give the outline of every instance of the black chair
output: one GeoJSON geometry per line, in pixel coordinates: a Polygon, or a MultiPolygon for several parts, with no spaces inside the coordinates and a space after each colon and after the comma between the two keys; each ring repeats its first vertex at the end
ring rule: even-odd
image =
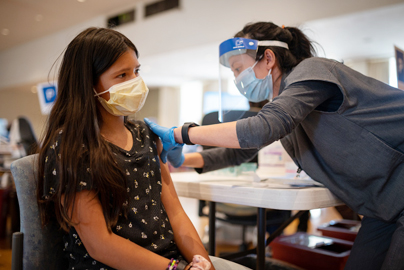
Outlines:
{"type": "Polygon", "coordinates": [[[27,155],[29,155],[34,154],[36,150],[38,145],[37,143],[37,139],[35,135],[34,131],[30,122],[27,118],[23,117],[19,117],[18,119],[20,132],[21,140],[21,142],[20,142],[23,146],[25,150],[27,155]]]}
{"type": "MultiPolygon", "coordinates": [[[[231,110],[223,114],[223,122],[227,122],[236,121],[236,120],[250,117],[254,116],[259,112],[257,111],[249,111],[235,110],[231,110]]],[[[209,125],[221,123],[218,119],[219,113],[216,111],[207,114],[203,117],[201,125],[209,125]]],[[[253,158],[250,162],[259,164],[258,163],[258,154],[257,156],[253,158]]],[[[203,150],[214,148],[216,147],[208,146],[203,146],[203,150]]]]}
{"type": "Polygon", "coordinates": [[[12,123],[9,135],[10,139],[10,143],[15,144],[21,149],[20,154],[21,157],[28,155],[34,154],[38,146],[38,142],[31,124],[29,120],[25,117],[20,116],[12,122],[12,123]]]}
{"type": "MultiPolygon", "coordinates": [[[[246,230],[248,226],[257,226],[257,207],[249,207],[231,204],[221,203],[216,203],[216,219],[228,223],[242,226],[242,243],[240,246],[240,250],[245,250],[248,248],[248,244],[246,240],[246,230]]],[[[291,211],[281,210],[266,210],[266,218],[267,230],[270,234],[272,232],[291,216],[291,211]]],[[[223,122],[227,122],[236,121],[236,120],[251,117],[257,115],[258,111],[250,111],[232,110],[223,115],[223,122]]],[[[216,111],[205,115],[202,120],[202,125],[211,125],[220,123],[218,119],[218,112],[216,111]]],[[[206,201],[199,201],[199,210],[198,212],[199,216],[208,216],[203,210],[207,205],[206,201]]],[[[249,162],[254,162],[258,164],[258,158],[257,156],[249,162]]],[[[203,146],[203,150],[213,148],[211,147],[203,146]]]]}

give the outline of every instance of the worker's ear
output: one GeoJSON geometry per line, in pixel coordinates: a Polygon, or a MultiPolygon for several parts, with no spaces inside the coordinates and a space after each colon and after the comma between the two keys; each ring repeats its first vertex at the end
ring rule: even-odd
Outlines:
{"type": "Polygon", "coordinates": [[[264,53],[263,59],[264,57],[266,65],[266,66],[268,70],[273,69],[276,63],[276,59],[275,55],[273,51],[269,49],[266,49],[264,53]]]}

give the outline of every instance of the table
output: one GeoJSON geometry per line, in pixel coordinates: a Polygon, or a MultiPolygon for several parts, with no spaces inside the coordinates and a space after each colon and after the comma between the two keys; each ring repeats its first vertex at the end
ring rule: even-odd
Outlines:
{"type": "Polygon", "coordinates": [[[290,210],[306,210],[336,206],[344,204],[337,198],[325,187],[294,187],[287,184],[283,184],[280,177],[268,176],[259,175],[261,179],[267,178],[267,181],[254,182],[252,175],[231,176],[219,175],[213,173],[199,174],[195,172],[182,172],[178,173],[170,173],[178,195],[186,197],[209,201],[210,208],[209,215],[209,254],[214,256],[215,246],[215,202],[236,204],[256,207],[258,208],[257,223],[258,234],[257,235],[257,270],[263,270],[265,263],[265,245],[282,232],[284,228],[304,212],[300,211],[290,219],[274,233],[270,237],[265,244],[265,209],[290,210]]]}

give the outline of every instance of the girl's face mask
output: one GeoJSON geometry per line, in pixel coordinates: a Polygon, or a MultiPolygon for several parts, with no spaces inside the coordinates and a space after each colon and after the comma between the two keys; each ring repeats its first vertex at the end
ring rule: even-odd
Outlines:
{"type": "Polygon", "coordinates": [[[272,80],[271,69],[268,74],[265,78],[261,79],[257,79],[255,73],[253,69],[258,62],[258,61],[251,67],[249,67],[240,73],[235,79],[235,83],[240,93],[246,97],[249,101],[254,102],[260,102],[266,100],[272,100],[273,90],[273,84],[272,80]]]}
{"type": "Polygon", "coordinates": [[[114,85],[107,90],[100,93],[97,93],[94,88],[95,95],[93,96],[98,96],[98,99],[102,106],[111,114],[117,116],[127,116],[135,113],[139,111],[143,106],[146,100],[149,90],[143,80],[140,76],[136,77],[136,78],[114,85]],[[99,96],[107,92],[111,93],[110,94],[110,98],[108,101],[99,96]]]}

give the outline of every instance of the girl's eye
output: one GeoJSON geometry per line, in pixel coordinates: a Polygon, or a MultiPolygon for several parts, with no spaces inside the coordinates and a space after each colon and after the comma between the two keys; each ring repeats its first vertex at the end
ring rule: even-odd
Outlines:
{"type": "Polygon", "coordinates": [[[126,73],[121,73],[123,74],[118,75],[118,78],[124,78],[126,75],[126,73]]]}
{"type": "Polygon", "coordinates": [[[140,72],[140,67],[139,69],[135,69],[135,73],[137,76],[140,72]]]}

